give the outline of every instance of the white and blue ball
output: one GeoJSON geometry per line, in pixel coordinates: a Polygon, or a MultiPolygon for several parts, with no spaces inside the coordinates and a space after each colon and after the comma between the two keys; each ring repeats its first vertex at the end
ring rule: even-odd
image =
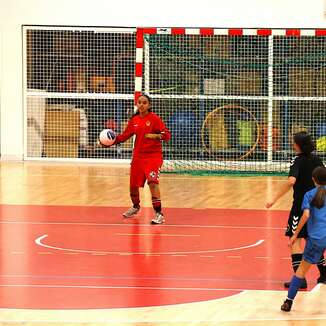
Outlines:
{"type": "Polygon", "coordinates": [[[111,129],[106,129],[102,130],[99,136],[99,139],[102,145],[107,146],[112,146],[114,144],[116,137],[116,136],[115,132],[111,129]]]}

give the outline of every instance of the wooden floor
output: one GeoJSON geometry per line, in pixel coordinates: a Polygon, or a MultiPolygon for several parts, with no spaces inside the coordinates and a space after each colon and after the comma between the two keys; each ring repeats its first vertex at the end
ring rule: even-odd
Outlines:
{"type": "MultiPolygon", "coordinates": [[[[280,304],[286,295],[286,291],[268,291],[248,290],[236,295],[216,300],[158,307],[108,309],[72,310],[4,309],[0,309],[0,325],[93,325],[158,325],[256,325],[297,325],[314,326],[326,324],[326,285],[319,285],[309,292],[300,292],[295,303],[295,310],[290,313],[283,313],[279,311],[280,304]]],[[[130,206],[128,188],[129,179],[128,167],[118,166],[114,167],[101,164],[82,164],[26,162],[0,162],[0,205],[74,205],[122,207],[130,206]]],[[[161,174],[161,189],[163,204],[165,208],[203,208],[264,209],[265,202],[285,179],[280,177],[195,177],[167,174],[161,174]]],[[[290,192],[272,209],[279,210],[288,210],[291,202],[290,192]]],[[[147,187],[140,193],[143,206],[151,207],[151,198],[147,187]]],[[[5,262],[0,257],[1,265],[5,262]]]]}

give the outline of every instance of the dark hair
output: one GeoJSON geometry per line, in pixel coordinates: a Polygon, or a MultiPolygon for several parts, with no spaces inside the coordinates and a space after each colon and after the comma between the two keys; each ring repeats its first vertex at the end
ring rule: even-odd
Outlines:
{"type": "Polygon", "coordinates": [[[326,191],[324,187],[326,184],[326,168],[322,166],[319,166],[314,169],[312,173],[312,176],[314,180],[318,185],[318,189],[311,203],[311,204],[319,209],[323,207],[325,203],[326,191]]]}
{"type": "MultiPolygon", "coordinates": [[[[147,99],[150,105],[151,103],[151,99],[147,94],[143,94],[143,93],[137,98],[140,99],[138,98],[143,97],[147,98],[147,99]]],[[[139,111],[138,110],[131,116],[133,117],[137,115],[139,115],[139,111]]],[[[150,107],[149,112],[151,112],[151,108],[150,107]]]]}
{"type": "Polygon", "coordinates": [[[311,152],[315,150],[315,144],[312,139],[310,135],[307,132],[303,131],[295,134],[294,133],[293,139],[294,141],[299,147],[302,152],[307,155],[311,154],[311,152]]]}
{"type": "Polygon", "coordinates": [[[151,103],[151,97],[150,99],[149,95],[143,93],[137,98],[142,97],[148,98],[147,99],[149,103],[150,105],[151,103]]]}

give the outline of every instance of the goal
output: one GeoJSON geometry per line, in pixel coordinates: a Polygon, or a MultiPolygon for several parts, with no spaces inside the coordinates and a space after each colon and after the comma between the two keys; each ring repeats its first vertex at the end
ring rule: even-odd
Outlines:
{"type": "Polygon", "coordinates": [[[324,157],[326,149],[326,48],[325,30],[269,29],[238,29],[138,28],[136,35],[136,60],[135,99],[143,91],[152,98],[153,108],[163,119],[172,133],[172,139],[165,147],[165,171],[197,173],[235,172],[244,173],[274,173],[287,171],[290,159],[294,154],[292,147],[292,137],[294,133],[304,130],[310,133],[317,142],[317,153],[324,157]]]}

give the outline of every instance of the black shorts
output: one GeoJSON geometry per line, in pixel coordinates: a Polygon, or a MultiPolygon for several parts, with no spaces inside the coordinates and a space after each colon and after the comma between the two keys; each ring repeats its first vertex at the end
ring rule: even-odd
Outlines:
{"type": "MultiPolygon", "coordinates": [[[[286,236],[291,237],[294,233],[296,230],[302,215],[301,204],[297,203],[294,203],[292,207],[289,215],[287,228],[285,234],[286,236]]],[[[307,238],[307,225],[305,224],[303,228],[301,230],[298,235],[298,238],[307,238]]]]}

